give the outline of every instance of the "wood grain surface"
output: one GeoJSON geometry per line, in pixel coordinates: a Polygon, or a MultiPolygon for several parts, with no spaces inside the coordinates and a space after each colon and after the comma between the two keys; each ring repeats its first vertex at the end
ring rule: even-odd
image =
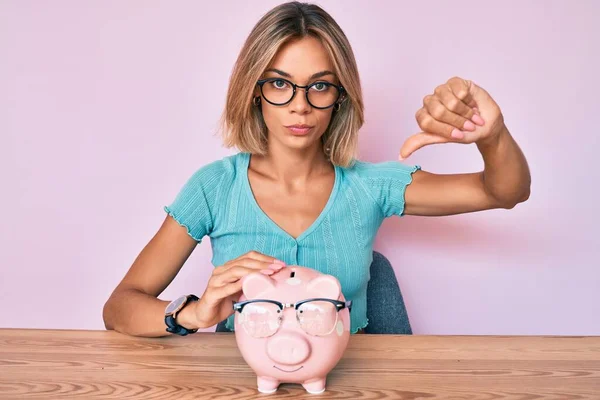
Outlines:
{"type": "Polygon", "coordinates": [[[186,337],[144,338],[131,337],[110,331],[77,331],[0,329],[0,399],[233,399],[523,399],[600,399],[600,337],[478,336],[435,336],[353,335],[343,358],[328,376],[326,393],[311,396],[299,385],[283,383],[274,395],[260,394],[256,388],[256,376],[240,355],[233,335],[228,333],[200,333],[186,337]]]}

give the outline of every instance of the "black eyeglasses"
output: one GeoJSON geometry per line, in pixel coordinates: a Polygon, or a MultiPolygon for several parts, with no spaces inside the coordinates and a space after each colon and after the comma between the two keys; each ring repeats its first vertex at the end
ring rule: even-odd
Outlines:
{"type": "Polygon", "coordinates": [[[275,334],[283,321],[282,311],[286,308],[294,308],[296,312],[296,318],[299,325],[306,333],[315,336],[324,336],[330,334],[334,329],[338,328],[338,312],[346,307],[351,312],[352,301],[342,301],[324,298],[312,298],[293,303],[282,303],[278,301],[265,299],[255,299],[234,303],[232,308],[240,313],[239,322],[250,336],[257,338],[269,337],[275,334]]]}
{"type": "Polygon", "coordinates": [[[306,86],[297,85],[286,79],[280,78],[267,78],[269,79],[258,80],[257,83],[260,87],[263,98],[270,104],[278,106],[286,105],[292,101],[298,88],[304,89],[307,102],[313,107],[319,109],[326,109],[334,106],[345,91],[343,87],[326,81],[318,81],[306,86]]]}

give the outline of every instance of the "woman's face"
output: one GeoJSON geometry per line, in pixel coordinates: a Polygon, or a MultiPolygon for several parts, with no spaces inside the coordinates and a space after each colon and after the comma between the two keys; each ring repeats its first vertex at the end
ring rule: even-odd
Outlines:
{"type": "MultiPolygon", "coordinates": [[[[263,84],[263,96],[261,96],[261,107],[264,120],[268,129],[268,135],[269,147],[278,146],[299,150],[304,150],[320,146],[320,139],[330,123],[333,107],[321,109],[312,106],[323,107],[335,102],[338,92],[336,88],[319,82],[339,85],[333,66],[325,49],[319,40],[312,37],[305,37],[282,46],[271,64],[260,79],[277,78],[281,79],[263,84]],[[282,103],[288,100],[292,92],[291,85],[283,79],[301,86],[318,83],[309,90],[309,98],[312,105],[307,101],[305,89],[297,88],[292,101],[284,105],[274,105],[265,100],[266,96],[272,103],[282,103]],[[302,126],[308,126],[308,129],[294,128],[293,125],[302,126]]],[[[256,95],[261,95],[259,86],[256,95]]]]}

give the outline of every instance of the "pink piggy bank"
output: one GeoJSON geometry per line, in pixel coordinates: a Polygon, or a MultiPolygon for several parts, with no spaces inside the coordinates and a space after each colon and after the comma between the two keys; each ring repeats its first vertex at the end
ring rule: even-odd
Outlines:
{"type": "Polygon", "coordinates": [[[309,268],[289,265],[269,277],[258,272],[247,275],[242,279],[242,289],[243,293],[238,302],[233,305],[234,311],[235,335],[238,347],[244,359],[257,375],[258,390],[262,393],[275,393],[281,383],[299,383],[311,394],[321,393],[325,390],[327,374],[334,368],[341,358],[347,346],[350,335],[350,317],[351,301],[345,301],[339,281],[334,277],[309,268]]]}

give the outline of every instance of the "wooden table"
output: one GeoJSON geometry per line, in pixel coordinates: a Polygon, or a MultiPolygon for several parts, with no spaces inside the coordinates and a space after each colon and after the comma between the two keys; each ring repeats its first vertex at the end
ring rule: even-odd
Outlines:
{"type": "Polygon", "coordinates": [[[372,335],[352,335],[346,354],[328,377],[326,393],[310,396],[300,385],[282,384],[274,395],[260,394],[256,388],[256,377],[241,357],[232,334],[224,333],[200,333],[186,337],[136,338],[109,331],[68,331],[0,329],[0,399],[44,398],[61,399],[79,398],[86,399],[108,398],[121,399],[349,399],[600,399],[600,337],[412,336],[372,335]]]}

